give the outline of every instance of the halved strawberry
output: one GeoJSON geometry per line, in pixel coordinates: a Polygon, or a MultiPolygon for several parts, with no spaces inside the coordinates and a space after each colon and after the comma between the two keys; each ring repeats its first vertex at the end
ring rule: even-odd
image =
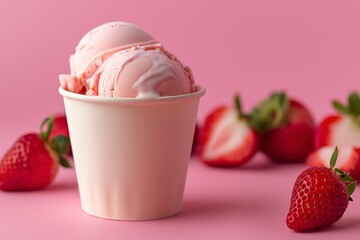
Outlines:
{"type": "Polygon", "coordinates": [[[323,119],[317,128],[315,134],[315,147],[319,148],[323,146],[356,147],[360,147],[360,99],[359,95],[355,91],[349,95],[348,100],[348,105],[346,106],[341,103],[337,101],[333,101],[333,106],[339,113],[334,115],[330,115],[323,119]]]}
{"type": "Polygon", "coordinates": [[[241,108],[240,100],[238,96],[235,97],[236,107],[222,106],[217,108],[212,112],[209,115],[206,119],[200,135],[199,144],[199,156],[202,161],[208,165],[224,167],[232,167],[241,165],[245,163],[257,152],[258,146],[258,137],[255,131],[250,126],[246,116],[242,113],[241,108]]]}
{"type": "Polygon", "coordinates": [[[2,159],[0,163],[0,190],[9,191],[16,191],[35,190],[44,188],[51,183],[57,173],[59,163],[65,167],[71,167],[71,166],[64,156],[64,155],[68,149],[69,140],[66,136],[59,135],[55,136],[49,143],[49,138],[53,125],[54,118],[50,117],[44,121],[41,128],[43,129],[40,135],[36,133],[32,133],[24,135],[18,139],[12,147],[8,151],[2,159]]]}
{"type": "Polygon", "coordinates": [[[304,162],[307,156],[313,149],[313,140],[315,124],[311,115],[307,108],[299,102],[289,98],[284,92],[278,92],[272,94],[269,98],[259,104],[253,111],[251,115],[251,125],[259,132],[261,139],[261,149],[263,153],[276,162],[289,163],[300,162],[304,162]]]}
{"type": "MultiPolygon", "coordinates": [[[[360,149],[351,147],[338,147],[338,153],[337,166],[345,172],[347,172],[356,180],[360,180],[360,149]]],[[[329,167],[329,160],[335,148],[334,146],[325,146],[318,149],[309,155],[305,163],[309,166],[320,166],[329,167]]]]}

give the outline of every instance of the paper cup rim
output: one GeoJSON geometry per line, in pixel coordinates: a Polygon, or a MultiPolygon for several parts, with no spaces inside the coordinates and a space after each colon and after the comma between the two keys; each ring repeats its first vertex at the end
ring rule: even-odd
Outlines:
{"type": "Polygon", "coordinates": [[[179,101],[187,99],[195,98],[199,98],[203,96],[205,94],[206,90],[203,86],[197,85],[196,86],[198,90],[196,92],[187,94],[171,96],[165,96],[154,98],[149,99],[145,98],[135,98],[115,97],[93,96],[91,96],[75,93],[65,90],[61,87],[60,86],[58,90],[60,94],[64,97],[70,98],[71,99],[90,102],[109,103],[127,103],[131,104],[136,103],[150,103],[179,101]]]}

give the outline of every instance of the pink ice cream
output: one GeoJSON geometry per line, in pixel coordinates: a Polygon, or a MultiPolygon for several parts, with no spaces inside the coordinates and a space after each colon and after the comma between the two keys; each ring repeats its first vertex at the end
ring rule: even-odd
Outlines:
{"type": "Polygon", "coordinates": [[[110,22],[97,27],[85,35],[81,40],[76,48],[75,54],[70,57],[70,63],[71,75],[60,75],[60,82],[63,89],[73,92],[88,95],[112,97],[127,97],[150,98],[162,96],[169,96],[190,93],[195,91],[194,80],[190,69],[184,65],[173,55],[166,51],[162,45],[156,41],[147,33],[133,24],[121,22],[110,22]]]}

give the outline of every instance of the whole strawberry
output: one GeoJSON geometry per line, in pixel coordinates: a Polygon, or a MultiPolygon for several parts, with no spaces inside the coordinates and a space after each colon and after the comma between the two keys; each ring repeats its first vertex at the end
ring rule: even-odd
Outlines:
{"type": "Polygon", "coordinates": [[[278,92],[272,94],[269,98],[262,102],[256,107],[254,109],[251,115],[251,124],[256,129],[260,136],[261,139],[260,150],[272,160],[277,162],[286,163],[304,162],[307,156],[313,149],[313,141],[315,124],[311,115],[307,108],[299,102],[289,98],[284,92],[278,92]]]}
{"type": "Polygon", "coordinates": [[[330,168],[319,166],[309,168],[305,170],[298,176],[293,189],[290,206],[286,221],[288,227],[295,231],[307,231],[326,226],[336,222],[342,217],[348,205],[349,200],[352,200],[350,196],[354,191],[357,183],[346,173],[339,169],[334,169],[338,153],[338,149],[336,147],[330,161],[330,168]]]}
{"type": "Polygon", "coordinates": [[[316,130],[315,135],[315,147],[319,148],[323,146],[355,147],[360,148],[360,96],[356,92],[352,92],[348,98],[348,102],[347,106],[343,104],[338,101],[333,101],[333,106],[339,112],[336,114],[330,115],[324,118],[319,125],[316,130]]]}
{"type": "Polygon", "coordinates": [[[57,173],[59,163],[65,167],[72,167],[63,155],[68,151],[69,139],[62,135],[54,136],[52,140],[49,143],[49,137],[53,127],[54,117],[50,117],[44,121],[41,128],[46,130],[42,130],[40,134],[35,133],[31,133],[24,135],[18,139],[1,160],[0,165],[0,190],[9,191],[18,191],[35,190],[45,188],[53,180],[57,173]]]}
{"type": "Polygon", "coordinates": [[[208,115],[202,128],[199,140],[198,149],[199,158],[205,163],[212,166],[223,167],[233,167],[241,165],[250,160],[258,150],[258,136],[254,129],[249,125],[248,118],[241,110],[240,98],[236,95],[235,100],[235,106],[221,106],[217,108],[208,115]]]}

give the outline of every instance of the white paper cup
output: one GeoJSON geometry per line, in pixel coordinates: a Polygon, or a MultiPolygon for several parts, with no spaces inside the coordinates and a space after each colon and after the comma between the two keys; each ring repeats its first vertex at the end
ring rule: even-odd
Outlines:
{"type": "Polygon", "coordinates": [[[77,94],[59,88],[59,92],[63,96],[69,129],[79,189],[82,208],[88,214],[103,218],[118,220],[147,220],[163,218],[173,215],[181,211],[184,188],[193,139],[199,101],[206,91],[200,86],[198,92],[190,94],[152,99],[110,98],[77,94]]]}

